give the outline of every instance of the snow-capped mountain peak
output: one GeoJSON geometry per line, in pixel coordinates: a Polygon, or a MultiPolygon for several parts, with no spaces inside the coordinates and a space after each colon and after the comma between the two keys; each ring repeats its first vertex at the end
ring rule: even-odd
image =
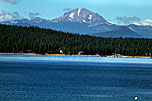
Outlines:
{"type": "Polygon", "coordinates": [[[56,19],[52,20],[52,22],[71,22],[84,23],[88,23],[90,27],[91,26],[94,26],[102,24],[111,24],[103,18],[103,17],[98,14],[88,10],[89,9],[81,8],[76,8],[78,9],[73,9],[73,10],[66,13],[62,16],[56,19]]]}

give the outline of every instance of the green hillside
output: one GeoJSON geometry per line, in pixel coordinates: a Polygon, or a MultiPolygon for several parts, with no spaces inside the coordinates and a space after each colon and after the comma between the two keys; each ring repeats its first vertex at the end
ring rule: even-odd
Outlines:
{"type": "Polygon", "coordinates": [[[84,35],[66,33],[58,31],[56,31],[48,29],[43,29],[36,27],[24,27],[5,25],[0,25],[0,52],[6,52],[8,53],[13,52],[17,53],[18,52],[26,52],[30,50],[30,52],[37,53],[45,53],[49,52],[53,54],[59,53],[61,49],[62,50],[64,54],[78,54],[79,51],[83,51],[85,55],[86,54],[98,54],[109,55],[113,53],[116,53],[124,55],[133,55],[131,56],[140,55],[151,55],[152,51],[152,40],[150,39],[144,39],[124,38],[107,38],[95,37],[84,35]]]}

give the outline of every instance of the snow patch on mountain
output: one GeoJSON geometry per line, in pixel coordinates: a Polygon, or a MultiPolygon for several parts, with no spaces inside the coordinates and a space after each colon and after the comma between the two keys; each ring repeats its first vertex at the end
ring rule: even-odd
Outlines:
{"type": "Polygon", "coordinates": [[[74,17],[74,13],[72,13],[68,16],[73,19],[74,17]]]}
{"type": "Polygon", "coordinates": [[[15,24],[19,23],[17,21],[13,20],[12,20],[10,22],[15,24]]]}
{"type": "Polygon", "coordinates": [[[107,21],[108,23],[113,24],[115,24],[111,21],[107,21]]]}
{"type": "Polygon", "coordinates": [[[80,7],[78,10],[78,17],[80,15],[81,9],[80,7]]]}
{"type": "Polygon", "coordinates": [[[83,22],[86,22],[84,19],[83,22]]]}
{"type": "Polygon", "coordinates": [[[128,27],[130,30],[135,31],[132,27],[128,27]]]}
{"type": "Polygon", "coordinates": [[[143,25],[141,26],[152,26],[152,20],[148,19],[147,20],[134,23],[131,23],[139,26],[143,25]]]}
{"type": "Polygon", "coordinates": [[[91,20],[92,19],[92,15],[89,15],[88,19],[91,20]]]}
{"type": "Polygon", "coordinates": [[[151,22],[152,22],[152,20],[148,19],[144,21],[151,22]]]}

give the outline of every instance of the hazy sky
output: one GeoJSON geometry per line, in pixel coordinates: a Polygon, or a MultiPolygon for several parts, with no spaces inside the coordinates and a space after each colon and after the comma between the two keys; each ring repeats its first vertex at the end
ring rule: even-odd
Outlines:
{"type": "Polygon", "coordinates": [[[67,11],[71,9],[78,8],[86,8],[90,10],[100,14],[101,15],[107,20],[116,23],[120,22],[122,20],[144,20],[148,19],[152,20],[152,0],[0,0],[0,20],[7,20],[7,18],[11,19],[11,14],[13,17],[14,18],[33,18],[37,16],[48,19],[51,19],[56,18],[61,16],[67,11]],[[5,13],[5,17],[4,15],[5,13]]]}

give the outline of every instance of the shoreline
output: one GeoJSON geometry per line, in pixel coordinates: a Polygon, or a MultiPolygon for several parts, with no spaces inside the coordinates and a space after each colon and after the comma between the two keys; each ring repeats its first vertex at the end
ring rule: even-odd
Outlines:
{"type": "Polygon", "coordinates": [[[53,55],[60,56],[58,55],[63,56],[93,56],[100,57],[100,55],[76,55],[72,54],[74,55],[66,54],[49,54],[45,53],[47,54],[43,54],[31,53],[4,53],[0,52],[0,54],[11,54],[24,55],[53,55]]]}
{"type": "MultiPolygon", "coordinates": [[[[24,55],[48,55],[61,56],[90,56],[99,57],[103,57],[105,56],[95,55],[77,55],[63,54],[49,54],[45,53],[47,54],[43,54],[29,53],[4,53],[0,52],[0,54],[11,54],[24,55]]],[[[133,58],[152,58],[152,56],[120,56],[120,57],[133,58]]],[[[104,57],[113,57],[108,55],[106,56],[104,57]]]]}

